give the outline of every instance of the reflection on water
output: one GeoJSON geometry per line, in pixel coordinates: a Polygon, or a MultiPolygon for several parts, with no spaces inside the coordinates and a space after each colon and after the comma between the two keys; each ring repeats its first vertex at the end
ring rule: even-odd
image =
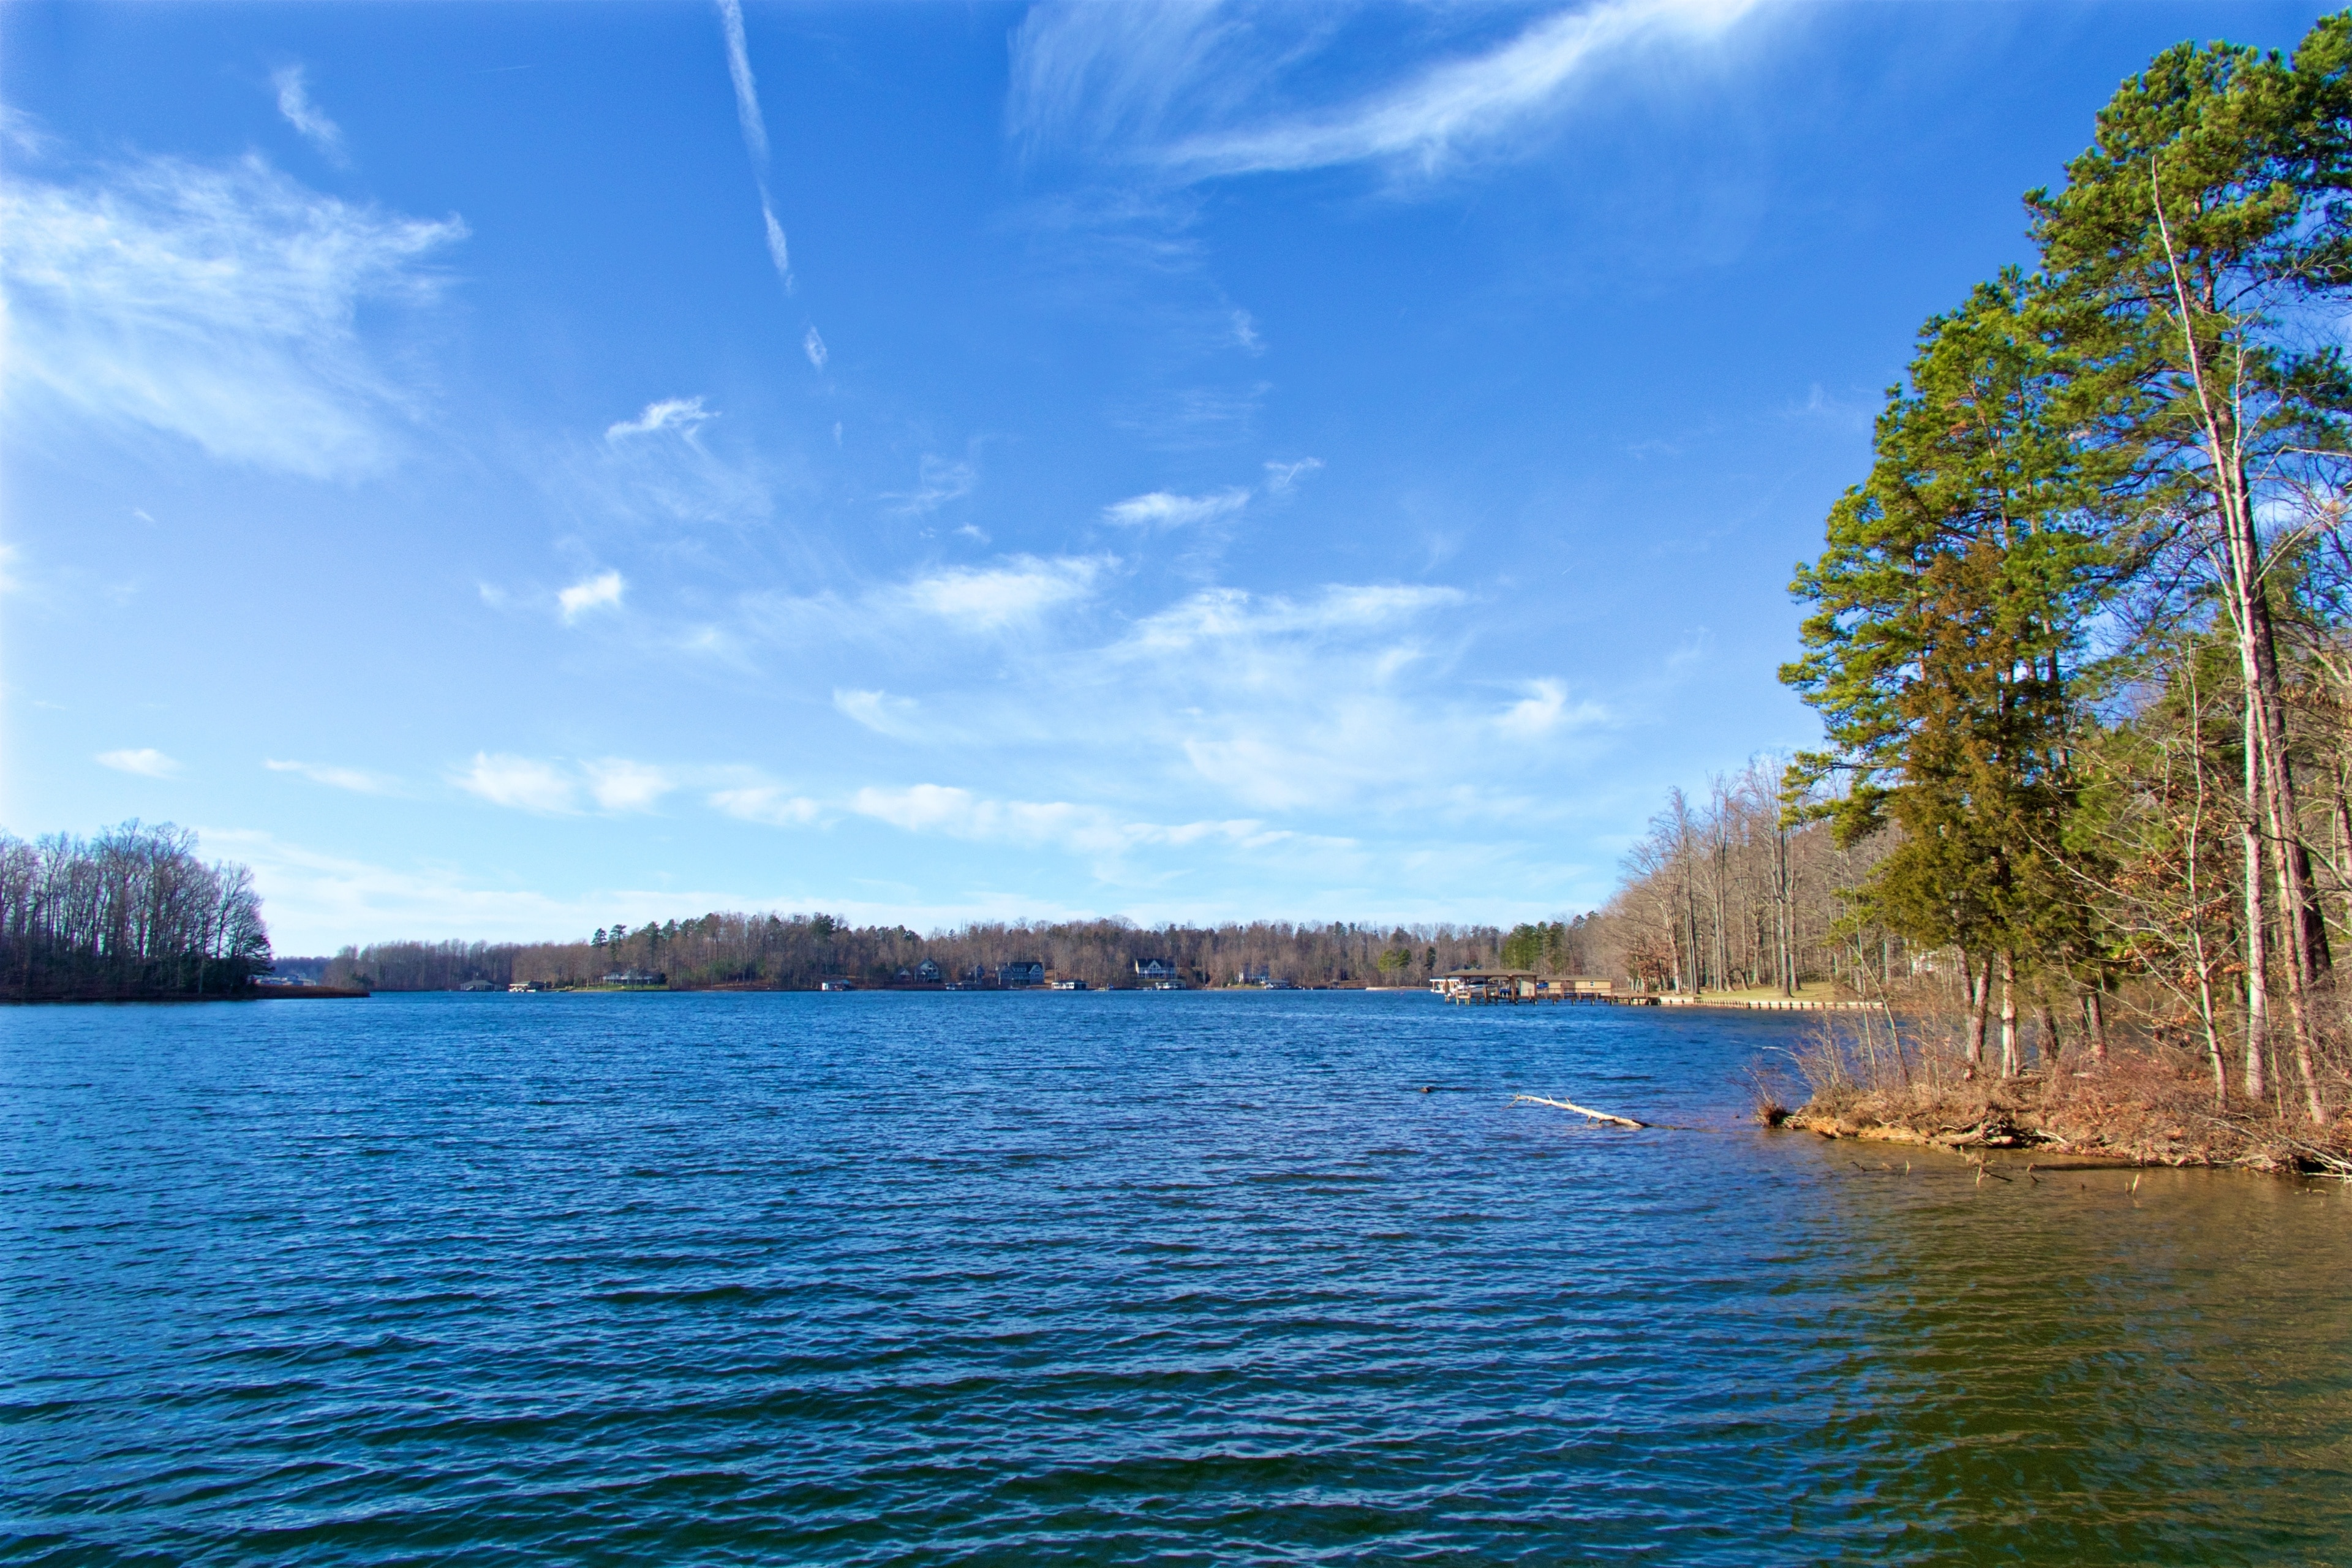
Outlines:
{"type": "Polygon", "coordinates": [[[1843,1342],[1845,1386],[1806,1460],[1820,1488],[1794,1521],[1845,1539],[1855,1554],[1874,1551],[1891,1524],[1899,1552],[1986,1558],[2018,1552],[2074,1561],[2337,1561],[2352,1536],[2352,1324],[2344,1287],[2352,1280],[2352,1215],[2342,1185],[2206,1172],[2029,1172],[2022,1158],[1992,1168],[2010,1179],[1979,1182],[1948,1158],[1913,1155],[1914,1178],[1894,1159],[1823,1144],[1815,1158],[1849,1168],[1837,1187],[1843,1250],[1809,1327],[1825,1344],[1843,1342]]]}
{"type": "Polygon", "coordinates": [[[1412,995],[383,996],[362,1004],[11,1011],[0,1019],[0,1535],[32,1559],[734,1561],[2338,1562],[2352,1554],[2352,1330],[2345,1311],[2352,1205],[2340,1186],[2194,1173],[1973,1173],[1958,1159],[1743,1129],[1737,1070],[1797,1021],[1590,1010],[1465,1010],[1412,995]],[[1565,1095],[1688,1128],[1623,1133],[1507,1101],[1516,1091],[1565,1095]]]}

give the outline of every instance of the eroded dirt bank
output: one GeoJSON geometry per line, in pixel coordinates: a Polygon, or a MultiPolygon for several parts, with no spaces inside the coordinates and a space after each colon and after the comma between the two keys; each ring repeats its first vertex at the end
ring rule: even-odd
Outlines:
{"type": "Polygon", "coordinates": [[[2342,1126],[2317,1128],[2273,1110],[2233,1106],[2218,1111],[2171,1082],[2149,1082],[2121,1074],[2066,1079],[2053,1086],[2032,1076],[1992,1084],[1822,1094],[1773,1124],[1825,1136],[1938,1147],[1957,1151],[2015,1150],[2080,1161],[2136,1165],[2222,1167],[2352,1176],[2352,1142],[2342,1126]]]}

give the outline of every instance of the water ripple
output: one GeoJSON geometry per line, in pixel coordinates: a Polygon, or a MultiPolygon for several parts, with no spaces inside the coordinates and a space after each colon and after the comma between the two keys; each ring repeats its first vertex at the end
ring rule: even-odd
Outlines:
{"type": "Polygon", "coordinates": [[[1800,1021],[1592,1010],[1463,1011],[1417,995],[427,996],[346,1005],[12,1010],[0,1025],[0,1553],[21,1562],[1632,1563],[2336,1562],[2352,1554],[2352,1208],[2341,1188],[2184,1173],[1979,1186],[1956,1161],[1894,1162],[1738,1126],[1737,1071],[1800,1021]],[[1631,1133],[1507,1102],[1512,1092],[1566,1094],[1699,1130],[1631,1133]]]}

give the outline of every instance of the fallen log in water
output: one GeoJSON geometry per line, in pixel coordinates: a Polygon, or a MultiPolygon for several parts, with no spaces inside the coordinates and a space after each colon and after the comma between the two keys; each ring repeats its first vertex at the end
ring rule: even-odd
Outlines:
{"type": "Polygon", "coordinates": [[[1644,1129],[1648,1124],[1633,1119],[1590,1109],[1567,1101],[1529,1095],[1521,1094],[1514,1096],[1514,1103],[1524,1101],[1544,1105],[1574,1112],[1596,1121],[1607,1122],[1635,1130],[1644,1129]]]}

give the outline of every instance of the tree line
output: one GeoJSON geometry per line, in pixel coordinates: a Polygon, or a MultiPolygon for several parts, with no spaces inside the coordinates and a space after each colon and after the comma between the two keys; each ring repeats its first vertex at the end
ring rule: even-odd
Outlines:
{"type": "Polygon", "coordinates": [[[2024,1073],[2029,1012],[2045,1058],[2074,1016],[2096,1062],[2118,1013],[2159,1047],[2192,1051],[2216,1106],[2267,1107],[2325,1124],[2352,1089],[2331,951],[2352,920],[2352,569],[2343,521],[2352,488],[2352,372],[2339,345],[2352,291],[2352,18],[2319,21],[2292,53],[2183,43],[2119,87],[2060,185],[2024,197],[2034,266],[2004,270],[1924,324],[1906,374],[1875,422],[1869,471],[1831,510],[1823,554],[1797,571],[1803,652],[1780,676],[1822,715],[1827,742],[1773,781],[1752,773],[1698,810],[1678,800],[1633,858],[1612,917],[1639,926],[1632,963],[1686,986],[1759,968],[1842,970],[1861,990],[1902,980],[1909,954],[1949,973],[1966,1072],[2024,1073]]]}
{"type": "Polygon", "coordinates": [[[52,834],[31,843],[0,832],[0,994],[15,1001],[150,999],[221,997],[244,994],[252,976],[270,968],[270,943],[250,871],[241,865],[200,860],[194,833],[167,824],[149,828],[133,819],[89,837],[52,834]]]}
{"type": "Polygon", "coordinates": [[[1911,945],[1874,914],[1860,889],[1886,845],[1883,834],[1848,842],[1790,807],[1785,763],[1759,757],[1736,775],[1713,779],[1705,800],[1693,800],[1677,787],[1626,858],[1622,883],[1607,905],[1586,921],[1585,947],[1597,969],[1644,990],[1687,993],[1761,989],[1792,996],[1808,982],[1825,981],[1853,995],[1875,994],[1909,972],[1914,956],[1911,945]]]}
{"type": "Polygon", "coordinates": [[[671,988],[814,989],[830,979],[877,986],[915,978],[928,961],[943,982],[992,982],[1000,966],[1030,962],[1097,988],[1136,984],[1139,964],[1168,964],[1190,985],[1286,982],[1300,985],[1415,985],[1450,969],[1493,964],[1516,940],[1530,963],[1556,970],[1577,955],[1578,922],[1522,926],[1511,933],[1492,926],[1327,924],[1267,921],[1147,927],[1118,920],[975,924],[925,935],[902,926],[857,926],[829,914],[717,913],[600,929],[585,941],[517,944],[398,942],[345,948],[326,967],[326,983],[387,990],[438,990],[521,983],[562,987],[595,984],[609,975],[658,982],[671,988]]]}

